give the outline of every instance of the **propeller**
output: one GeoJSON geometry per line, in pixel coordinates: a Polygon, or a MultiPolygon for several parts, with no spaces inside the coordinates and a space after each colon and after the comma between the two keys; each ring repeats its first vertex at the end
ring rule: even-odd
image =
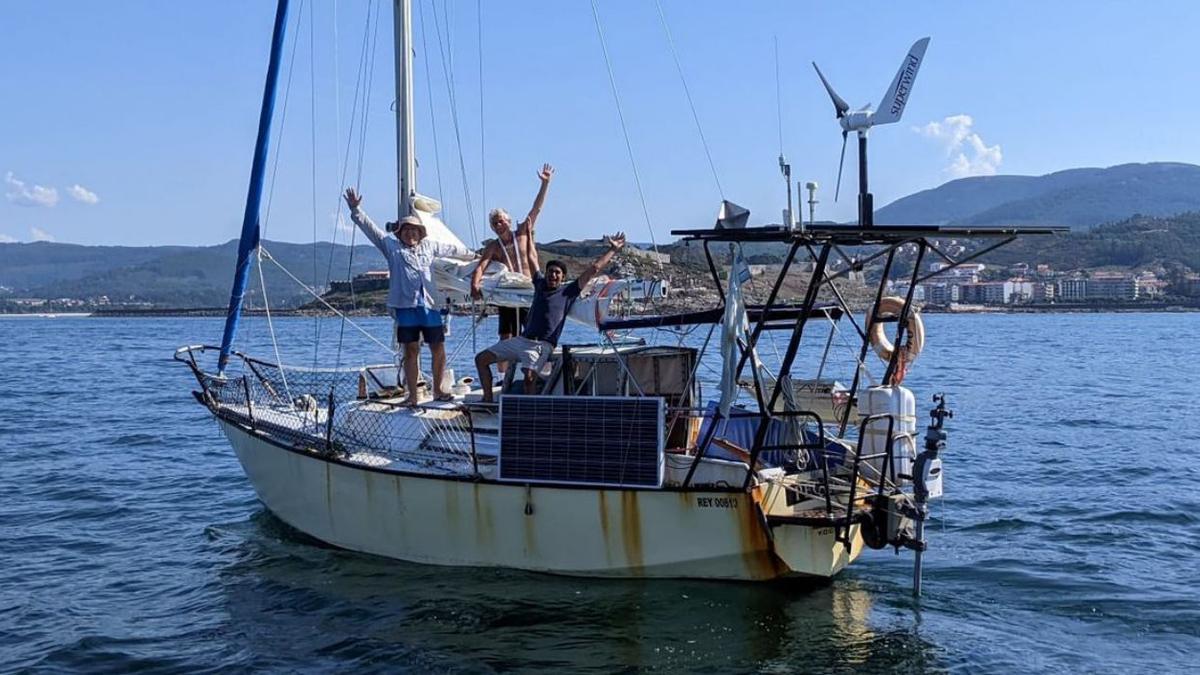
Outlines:
{"type": "Polygon", "coordinates": [[[844,162],[844,157],[846,146],[848,133],[847,129],[842,131],[843,142],[842,146],[836,185],[835,190],[835,203],[838,201],[838,197],[840,193],[840,179],[841,179],[844,162]]]}
{"type": "Polygon", "coordinates": [[[814,61],[812,65],[835,107],[836,117],[842,130],[843,141],[839,163],[837,182],[835,188],[835,203],[840,195],[840,182],[844,167],[845,152],[849,131],[856,131],[863,139],[868,129],[874,125],[898,122],[902,115],[930,40],[926,37],[915,42],[902,62],[891,84],[877,110],[873,110],[870,104],[852,112],[848,103],[838,95],[814,61]]]}
{"type": "Polygon", "coordinates": [[[824,77],[814,60],[812,64],[829,95],[836,109],[836,117],[840,119],[850,110],[850,106],[838,95],[824,77]]]}

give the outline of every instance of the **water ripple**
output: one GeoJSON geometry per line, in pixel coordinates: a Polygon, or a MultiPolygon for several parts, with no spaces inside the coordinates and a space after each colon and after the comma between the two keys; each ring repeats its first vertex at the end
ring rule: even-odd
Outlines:
{"type": "MultiPolygon", "coordinates": [[[[955,412],[946,459],[947,498],[934,507],[922,601],[910,599],[912,555],[870,551],[834,582],[815,586],[582,580],[496,570],[431,568],[333,550],[295,532],[262,509],[221,433],[188,393],[196,386],[188,371],[165,358],[176,346],[221,333],[221,319],[11,321],[4,324],[6,350],[0,350],[0,439],[0,495],[0,669],[71,672],[395,671],[718,672],[1176,672],[1188,667],[1200,644],[1200,501],[1191,490],[1200,478],[1200,417],[1179,413],[1200,376],[1200,361],[1177,356],[1200,351],[1194,315],[929,315],[929,349],[907,378],[923,407],[933,391],[946,391],[955,412]],[[80,360],[63,369],[63,352],[80,360]]],[[[309,361],[313,320],[277,319],[286,359],[309,361]]],[[[270,350],[265,325],[251,317],[244,330],[250,351],[270,350]]],[[[372,348],[352,345],[343,356],[354,363],[380,360],[372,348]]],[[[854,359],[835,360],[828,372],[849,382],[854,359]]],[[[800,351],[823,349],[823,336],[809,336],[800,351]]],[[[365,319],[367,329],[386,334],[387,320],[365,319]]],[[[455,369],[472,371],[465,350],[455,369]]]]}

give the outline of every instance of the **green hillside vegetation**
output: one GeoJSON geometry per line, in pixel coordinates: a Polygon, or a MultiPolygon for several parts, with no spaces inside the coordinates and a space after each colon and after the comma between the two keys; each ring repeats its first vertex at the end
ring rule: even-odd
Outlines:
{"type": "Polygon", "coordinates": [[[1139,215],[1117,222],[1105,224],[1088,231],[1049,237],[1026,237],[987,255],[984,262],[1008,265],[1020,262],[1049,264],[1055,270],[1065,270],[1107,267],[1138,268],[1160,267],[1165,270],[1200,270],[1200,212],[1194,211],[1168,217],[1155,217],[1139,215]]]}
{"type": "MultiPolygon", "coordinates": [[[[45,298],[95,298],[106,295],[113,304],[148,303],[155,306],[178,308],[221,307],[228,303],[237,250],[236,240],[221,245],[206,247],[162,247],[139,249],[108,247],[85,247],[62,244],[0,244],[0,260],[7,258],[21,261],[13,270],[5,268],[0,283],[11,288],[11,295],[45,298]],[[54,272],[39,279],[38,270],[54,267],[54,272]]],[[[350,247],[333,244],[333,260],[330,266],[330,245],[327,241],[315,245],[266,242],[265,247],[281,264],[302,280],[311,284],[314,278],[314,256],[318,283],[324,285],[328,269],[332,279],[346,278],[350,257],[350,247]]],[[[264,261],[263,272],[267,296],[273,307],[295,307],[311,299],[307,292],[271,262],[264,261]]],[[[359,245],[355,250],[351,274],[384,267],[383,259],[373,247],[359,245]]],[[[262,306],[262,291],[257,272],[253,270],[246,301],[253,306],[262,306]]]]}
{"type": "Polygon", "coordinates": [[[170,254],[186,251],[192,247],[176,246],[147,247],[91,246],[46,242],[0,244],[0,285],[23,294],[34,288],[76,279],[122,267],[133,267],[170,254]]]}

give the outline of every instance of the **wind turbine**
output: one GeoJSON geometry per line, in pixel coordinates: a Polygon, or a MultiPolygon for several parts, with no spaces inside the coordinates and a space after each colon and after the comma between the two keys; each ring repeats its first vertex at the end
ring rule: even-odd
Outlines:
{"type": "Polygon", "coordinates": [[[872,112],[870,104],[852,112],[849,106],[834,90],[813,61],[813,66],[834,104],[837,119],[842,129],[843,142],[835,192],[835,202],[840,192],[840,182],[848,133],[852,131],[857,133],[859,145],[859,197],[858,202],[860,227],[873,227],[873,198],[868,189],[867,166],[867,133],[872,126],[898,122],[902,116],[930,39],[926,37],[914,42],[877,109],[872,112]]]}

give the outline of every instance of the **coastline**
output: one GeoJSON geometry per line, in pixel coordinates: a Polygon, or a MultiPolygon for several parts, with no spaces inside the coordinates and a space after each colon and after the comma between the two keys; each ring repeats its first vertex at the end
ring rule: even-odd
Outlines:
{"type": "MultiPolygon", "coordinates": [[[[972,305],[952,308],[928,305],[921,308],[922,312],[932,314],[1005,314],[1080,313],[1177,313],[1200,312],[1200,299],[1187,302],[1125,303],[1090,304],[1082,303],[1061,303],[1041,305],[972,305]]],[[[92,312],[52,312],[0,313],[0,318],[183,318],[191,317],[202,318],[223,317],[226,313],[226,308],[155,308],[151,309],[117,309],[92,312]]],[[[337,316],[334,312],[305,309],[280,309],[271,311],[271,317],[303,317],[312,318],[337,316]]],[[[386,317],[385,313],[363,309],[345,313],[348,317],[386,317]]],[[[251,316],[267,316],[265,310],[246,310],[243,314],[251,316]]],[[[467,313],[454,312],[455,316],[471,316],[467,313]]]]}

